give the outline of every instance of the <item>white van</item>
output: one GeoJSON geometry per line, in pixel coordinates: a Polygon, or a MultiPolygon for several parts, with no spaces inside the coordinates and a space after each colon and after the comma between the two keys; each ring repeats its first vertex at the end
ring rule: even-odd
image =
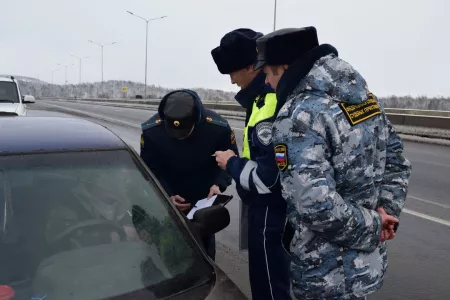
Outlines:
{"type": "Polygon", "coordinates": [[[19,88],[17,82],[14,77],[8,78],[4,78],[0,77],[0,116],[26,116],[27,111],[26,110],[26,106],[22,100],[19,88]]]}

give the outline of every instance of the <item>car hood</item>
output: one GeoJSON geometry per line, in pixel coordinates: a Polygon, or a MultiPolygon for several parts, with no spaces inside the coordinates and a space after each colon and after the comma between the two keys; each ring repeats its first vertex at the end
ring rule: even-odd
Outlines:
{"type": "Polygon", "coordinates": [[[0,112],[12,113],[16,113],[20,104],[18,103],[0,103],[0,112]]]}

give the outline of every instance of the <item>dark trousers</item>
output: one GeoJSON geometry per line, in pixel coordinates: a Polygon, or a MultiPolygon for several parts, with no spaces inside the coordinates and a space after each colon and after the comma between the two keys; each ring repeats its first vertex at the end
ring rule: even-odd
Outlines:
{"type": "Polygon", "coordinates": [[[286,222],[286,215],[285,211],[277,207],[265,206],[250,206],[249,211],[248,246],[250,282],[253,300],[287,300],[291,299],[290,290],[290,256],[286,251],[282,244],[283,234],[286,222]]]}
{"type": "Polygon", "coordinates": [[[204,247],[208,256],[213,260],[215,260],[216,250],[216,248],[215,235],[213,235],[207,238],[203,238],[202,241],[204,247]]]}

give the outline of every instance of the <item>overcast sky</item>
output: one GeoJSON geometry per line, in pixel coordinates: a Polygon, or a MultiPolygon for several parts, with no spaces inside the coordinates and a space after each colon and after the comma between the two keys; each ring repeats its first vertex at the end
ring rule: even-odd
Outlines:
{"type": "MultiPolygon", "coordinates": [[[[100,47],[87,43],[89,39],[101,43],[118,42],[104,49],[104,80],[119,79],[144,82],[145,42],[145,22],[125,12],[129,10],[145,18],[152,18],[167,15],[165,19],[150,22],[149,35],[148,83],[172,88],[183,87],[202,87],[236,91],[227,77],[218,72],[210,54],[211,49],[218,45],[221,37],[227,32],[236,28],[247,27],[265,33],[272,31],[274,0],[61,0],[2,0],[0,11],[0,74],[4,73],[36,77],[51,83],[52,70],[57,69],[57,63],[76,65],[68,68],[68,82],[78,83],[78,61],[68,53],[91,57],[83,61],[82,81],[101,81],[101,54],[100,47]]],[[[382,96],[394,94],[407,95],[450,96],[450,65],[448,56],[450,51],[450,2],[446,0],[379,0],[375,1],[349,0],[278,0],[277,28],[289,27],[316,26],[320,43],[330,43],[337,48],[342,58],[351,63],[365,76],[373,93],[382,96]]],[[[55,83],[64,84],[64,67],[53,74],[55,83]]]]}

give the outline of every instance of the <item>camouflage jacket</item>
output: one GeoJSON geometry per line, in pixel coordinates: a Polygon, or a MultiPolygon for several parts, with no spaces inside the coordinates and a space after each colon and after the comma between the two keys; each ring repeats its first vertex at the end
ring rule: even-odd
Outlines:
{"type": "Polygon", "coordinates": [[[295,230],[294,238],[291,243],[292,261],[291,267],[294,293],[299,299],[355,299],[369,294],[380,288],[387,266],[386,244],[380,242],[381,219],[376,209],[382,206],[389,214],[399,217],[405,201],[411,168],[410,162],[404,158],[402,141],[394,130],[377,98],[370,93],[363,77],[347,63],[339,58],[335,52],[316,59],[306,76],[297,77],[297,86],[289,93],[273,127],[273,136],[277,164],[280,170],[283,196],[288,204],[288,217],[295,230]]]}

